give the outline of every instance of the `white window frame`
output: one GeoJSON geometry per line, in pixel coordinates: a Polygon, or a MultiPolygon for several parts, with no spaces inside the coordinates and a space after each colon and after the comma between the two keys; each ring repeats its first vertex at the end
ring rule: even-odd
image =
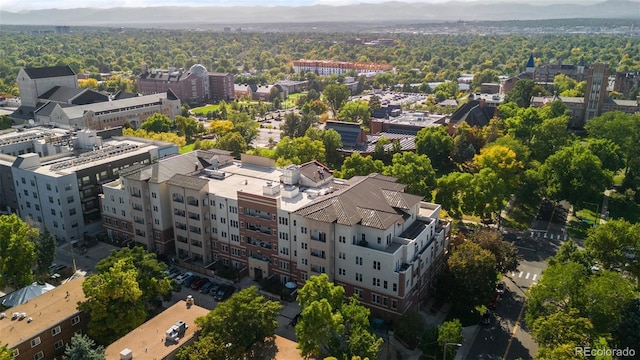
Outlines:
{"type": "Polygon", "coordinates": [[[61,333],[61,327],[59,326],[57,326],[51,330],[52,336],[55,336],[61,333]]]}
{"type": "Polygon", "coordinates": [[[79,316],[75,316],[71,321],[71,325],[74,326],[78,324],[79,322],[80,324],[80,318],[79,316]]]}
{"type": "Polygon", "coordinates": [[[31,348],[33,348],[41,344],[41,339],[39,336],[34,338],[30,340],[31,348]]]}

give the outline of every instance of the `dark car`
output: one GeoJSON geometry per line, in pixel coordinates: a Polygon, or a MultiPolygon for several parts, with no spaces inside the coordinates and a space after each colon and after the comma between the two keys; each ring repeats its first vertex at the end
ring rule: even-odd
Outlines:
{"type": "Polygon", "coordinates": [[[482,315],[481,320],[481,324],[485,325],[489,325],[491,323],[493,316],[493,314],[491,310],[487,309],[482,315]]]}
{"type": "Polygon", "coordinates": [[[499,295],[498,293],[494,293],[490,301],[488,302],[487,307],[490,309],[494,309],[496,308],[499,297],[499,295]]]}
{"type": "Polygon", "coordinates": [[[209,292],[215,299],[215,295],[216,297],[218,291],[222,285],[217,283],[214,283],[209,290],[209,292]]]}
{"type": "Polygon", "coordinates": [[[234,287],[230,285],[221,285],[216,294],[215,299],[218,301],[223,301],[229,298],[235,291],[235,287],[234,287]]]}
{"type": "Polygon", "coordinates": [[[202,286],[203,285],[209,281],[207,278],[202,278],[193,282],[190,287],[195,290],[199,290],[202,286]]]}
{"type": "Polygon", "coordinates": [[[498,293],[500,295],[504,294],[506,289],[506,285],[504,281],[501,281],[497,284],[496,289],[496,293],[498,293]]]}
{"type": "Polygon", "coordinates": [[[192,275],[192,276],[188,278],[184,281],[182,285],[186,287],[190,287],[192,283],[198,280],[202,278],[201,277],[197,275],[192,275]]]}
{"type": "Polygon", "coordinates": [[[209,292],[211,288],[215,283],[213,281],[209,280],[206,283],[201,286],[199,290],[201,292],[199,293],[205,294],[209,293],[209,292]]]}

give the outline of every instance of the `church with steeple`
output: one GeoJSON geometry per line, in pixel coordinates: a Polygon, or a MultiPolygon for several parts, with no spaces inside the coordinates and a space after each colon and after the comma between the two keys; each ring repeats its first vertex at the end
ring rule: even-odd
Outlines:
{"type": "Polygon", "coordinates": [[[587,80],[588,68],[584,64],[583,60],[577,65],[572,64],[552,63],[536,66],[533,54],[531,54],[526,64],[524,72],[508,78],[502,82],[503,93],[507,94],[514,87],[517,81],[525,79],[532,80],[539,84],[549,84],[553,83],[555,76],[563,74],[579,82],[587,80]]]}

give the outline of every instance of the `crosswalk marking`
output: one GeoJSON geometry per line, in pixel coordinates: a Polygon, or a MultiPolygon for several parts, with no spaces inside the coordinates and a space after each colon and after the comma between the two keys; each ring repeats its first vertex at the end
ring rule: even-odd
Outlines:
{"type": "Polygon", "coordinates": [[[518,277],[521,278],[523,274],[523,272],[521,271],[518,277]]]}
{"type": "Polygon", "coordinates": [[[529,279],[530,273],[527,273],[525,277],[525,279],[529,279]]]}
{"type": "Polygon", "coordinates": [[[532,278],[533,281],[536,281],[537,275],[538,274],[534,274],[532,278]]]}

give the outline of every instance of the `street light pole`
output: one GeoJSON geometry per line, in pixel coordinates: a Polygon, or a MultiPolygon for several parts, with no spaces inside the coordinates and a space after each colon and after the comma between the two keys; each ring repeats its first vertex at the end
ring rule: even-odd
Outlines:
{"type": "Polygon", "coordinates": [[[463,345],[459,343],[446,343],[444,344],[443,355],[443,360],[446,360],[446,352],[447,346],[452,345],[459,347],[460,347],[463,345]]]}

